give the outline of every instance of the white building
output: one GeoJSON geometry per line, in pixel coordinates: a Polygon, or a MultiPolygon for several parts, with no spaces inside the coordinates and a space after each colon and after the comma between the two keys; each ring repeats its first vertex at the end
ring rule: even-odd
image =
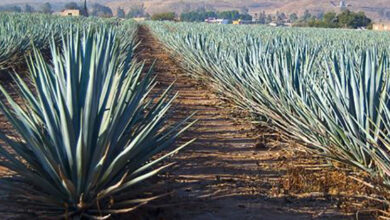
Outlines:
{"type": "Polygon", "coordinates": [[[227,19],[220,19],[212,18],[209,18],[205,19],[206,24],[207,23],[222,24],[229,24],[230,21],[227,19]]]}

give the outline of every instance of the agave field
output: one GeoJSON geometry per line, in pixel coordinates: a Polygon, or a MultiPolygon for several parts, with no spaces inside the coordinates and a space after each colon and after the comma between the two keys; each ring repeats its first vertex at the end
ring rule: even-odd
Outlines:
{"type": "MultiPolygon", "coordinates": [[[[102,26],[109,27],[118,22],[113,19],[108,19],[92,18],[88,19],[84,18],[76,18],[56,17],[48,15],[32,14],[34,15],[16,14],[4,14],[0,14],[0,70],[9,70],[23,64],[26,59],[26,53],[34,47],[45,52],[49,51],[50,42],[53,38],[56,42],[59,42],[63,32],[71,29],[82,29],[91,26],[102,26]]],[[[119,28],[118,31],[124,31],[135,30],[135,28],[125,29],[127,28],[119,28]]]]}
{"type": "MultiPolygon", "coordinates": [[[[0,187],[5,203],[17,212],[31,212],[43,218],[108,219],[114,214],[130,212],[159,197],[143,190],[140,183],[173,164],[162,162],[193,142],[192,138],[175,144],[177,138],[195,124],[192,112],[188,112],[188,116],[172,124],[169,117],[177,95],[172,86],[159,90],[155,74],[136,53],[141,44],[139,37],[140,25],[149,29],[151,33],[177,61],[188,76],[207,85],[222,99],[248,113],[253,124],[265,122],[280,129],[292,140],[299,142],[308,154],[319,156],[335,166],[340,164],[366,174],[365,184],[390,194],[390,34],[368,31],[294,28],[274,28],[263,26],[247,26],[197,24],[166,22],[147,22],[139,24],[129,20],[60,17],[48,15],[2,13],[0,17],[0,74],[9,73],[13,80],[0,83],[0,114],[12,125],[15,136],[0,127],[0,166],[8,171],[0,179],[0,187]],[[17,99],[9,89],[8,82],[19,92],[17,99]]],[[[386,195],[375,195],[375,200],[390,204],[386,195]]]]}
{"type": "Polygon", "coordinates": [[[304,144],[308,152],[326,157],[331,161],[337,161],[368,173],[377,187],[390,188],[390,135],[389,131],[390,121],[390,91],[389,46],[390,34],[367,31],[292,28],[274,28],[263,26],[247,26],[194,24],[159,22],[151,22],[147,24],[159,40],[179,58],[181,63],[191,76],[208,83],[218,93],[237,106],[252,113],[254,122],[268,121],[282,129],[292,138],[304,144]]]}

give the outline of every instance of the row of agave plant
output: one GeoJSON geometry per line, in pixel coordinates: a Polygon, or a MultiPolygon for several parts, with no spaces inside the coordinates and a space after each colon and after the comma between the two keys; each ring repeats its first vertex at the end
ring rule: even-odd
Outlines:
{"type": "Polygon", "coordinates": [[[78,17],[59,17],[42,14],[0,13],[0,70],[5,70],[10,69],[19,65],[24,64],[26,59],[24,55],[29,51],[32,50],[32,45],[38,48],[42,51],[45,50],[49,51],[50,39],[54,36],[58,42],[63,30],[76,29],[81,27],[94,26],[108,26],[115,22],[113,19],[88,18],[78,17]]]}
{"type": "Polygon", "coordinates": [[[38,48],[33,48],[27,60],[29,71],[29,82],[17,75],[13,76],[22,101],[17,103],[3,86],[1,89],[0,110],[17,131],[18,137],[11,137],[0,130],[0,165],[7,168],[11,174],[0,179],[0,187],[3,191],[3,199],[7,204],[28,205],[22,213],[37,212],[45,218],[92,218],[105,219],[116,213],[129,212],[155,198],[143,193],[139,183],[152,176],[171,164],[160,165],[162,161],[189,144],[189,142],[163,154],[159,153],[173,145],[176,138],[192,124],[190,117],[174,125],[166,126],[167,114],[175,97],[170,88],[162,92],[160,96],[150,99],[150,94],[155,85],[152,70],[144,71],[144,64],[135,60],[133,53],[138,44],[135,33],[137,24],[119,24],[110,28],[98,25],[65,30],[60,35],[60,43],[53,36],[50,41],[51,60],[46,60],[38,48]]]}
{"type": "Polygon", "coordinates": [[[162,22],[151,22],[147,24],[157,37],[172,51],[179,57],[184,67],[188,69],[190,75],[211,84],[215,90],[242,108],[251,112],[256,116],[253,120],[270,120],[284,130],[290,137],[303,142],[309,151],[368,172],[378,187],[390,188],[390,78],[388,40],[390,36],[383,33],[359,32],[352,30],[328,30],[324,29],[276,28],[246,26],[240,27],[228,25],[223,26],[200,24],[191,25],[162,22]]]}

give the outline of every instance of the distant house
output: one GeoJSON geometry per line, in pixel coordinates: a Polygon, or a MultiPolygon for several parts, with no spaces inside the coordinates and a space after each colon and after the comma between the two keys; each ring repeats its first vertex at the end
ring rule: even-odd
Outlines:
{"type": "Polygon", "coordinates": [[[390,23],[377,23],[373,24],[373,30],[380,31],[390,31],[390,23]]]}
{"type": "Polygon", "coordinates": [[[132,18],[132,19],[138,22],[140,22],[148,20],[146,17],[136,17],[132,18]]]}
{"type": "Polygon", "coordinates": [[[63,11],[59,14],[62,16],[81,16],[82,14],[80,10],[76,9],[67,9],[63,11]]]}
{"type": "Polygon", "coordinates": [[[250,24],[254,23],[250,20],[243,20],[239,19],[234,21],[233,20],[233,24],[239,25],[242,24],[250,24]]]}
{"type": "Polygon", "coordinates": [[[229,24],[230,22],[230,20],[226,19],[220,19],[212,18],[209,18],[205,19],[206,24],[207,23],[222,24],[229,24]]]}
{"type": "Polygon", "coordinates": [[[270,26],[275,27],[293,27],[293,24],[289,22],[271,22],[267,24],[270,26]]]}

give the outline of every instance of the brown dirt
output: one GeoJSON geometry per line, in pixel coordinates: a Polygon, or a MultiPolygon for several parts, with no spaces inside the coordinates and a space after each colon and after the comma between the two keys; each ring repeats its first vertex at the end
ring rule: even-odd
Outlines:
{"type": "Polygon", "coordinates": [[[140,210],[138,214],[138,219],[299,219],[353,219],[352,215],[344,214],[340,211],[344,200],[339,191],[352,191],[356,189],[348,186],[352,183],[344,174],[334,170],[324,161],[317,158],[313,159],[304,153],[290,150],[298,144],[285,139],[280,133],[268,128],[254,126],[249,122],[233,119],[232,112],[237,113],[232,107],[224,103],[207,88],[189,77],[184,70],[180,68],[176,61],[152,35],[146,27],[140,27],[139,37],[142,42],[138,54],[139,58],[146,61],[146,66],[150,67],[153,61],[157,61],[154,68],[160,88],[165,88],[176,80],[175,89],[181,96],[175,101],[176,106],[174,114],[175,120],[180,120],[197,111],[194,118],[200,120],[181,138],[180,143],[196,137],[197,141],[177,155],[171,160],[176,162],[176,166],[169,169],[165,174],[160,176],[159,192],[173,192],[170,196],[150,204],[140,210]]]}

